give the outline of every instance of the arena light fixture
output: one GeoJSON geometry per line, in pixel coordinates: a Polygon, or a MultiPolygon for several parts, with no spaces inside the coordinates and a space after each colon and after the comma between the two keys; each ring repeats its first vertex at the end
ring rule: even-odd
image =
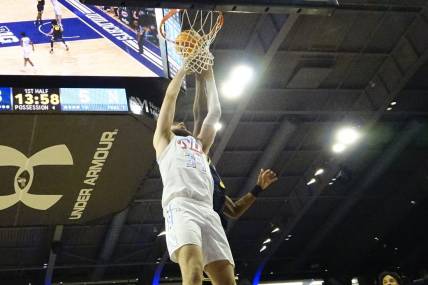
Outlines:
{"type": "Polygon", "coordinates": [[[341,153],[345,151],[346,150],[346,146],[345,145],[340,143],[337,143],[332,146],[332,151],[335,153],[341,153]]]}
{"type": "Polygon", "coordinates": [[[231,79],[236,82],[238,82],[241,84],[248,84],[252,80],[254,75],[254,71],[253,68],[247,65],[238,65],[232,70],[231,75],[231,79]]]}
{"type": "Polygon", "coordinates": [[[221,93],[222,91],[223,96],[229,99],[234,99],[239,97],[243,93],[244,89],[243,87],[239,85],[234,83],[234,82],[230,80],[225,82],[224,82],[221,88],[221,93]]]}
{"type": "Polygon", "coordinates": [[[157,237],[164,236],[166,235],[166,231],[164,231],[160,232],[157,236],[159,236],[157,237]]]}
{"type": "Polygon", "coordinates": [[[390,103],[391,106],[395,106],[397,103],[398,102],[394,101],[390,103]]]}
{"type": "Polygon", "coordinates": [[[267,249],[267,246],[265,245],[264,244],[260,250],[260,252],[262,252],[267,249]]]}
{"type": "Polygon", "coordinates": [[[313,178],[305,184],[308,186],[311,185],[315,183],[316,183],[316,179],[314,178],[313,178]]]}
{"type": "Polygon", "coordinates": [[[350,145],[355,143],[360,137],[360,133],[353,127],[346,127],[339,129],[336,135],[337,142],[344,145],[350,145]]]}
{"type": "Polygon", "coordinates": [[[315,172],[315,176],[318,176],[324,173],[324,169],[321,168],[319,169],[315,172]]]}
{"type": "Polygon", "coordinates": [[[273,229],[271,233],[274,233],[280,231],[280,229],[281,228],[277,227],[273,229]]]}
{"type": "Polygon", "coordinates": [[[132,113],[137,115],[141,115],[143,112],[143,108],[141,104],[139,104],[139,103],[135,98],[131,97],[129,101],[129,106],[132,113]]]}
{"type": "Polygon", "coordinates": [[[253,68],[247,65],[238,65],[232,69],[231,73],[228,79],[224,82],[222,86],[221,91],[224,97],[231,99],[235,99],[242,95],[243,92],[248,85],[253,79],[254,75],[254,71],[253,68]]]}
{"type": "Polygon", "coordinates": [[[390,111],[393,109],[390,107],[389,107],[385,110],[390,111]]]}
{"type": "Polygon", "coordinates": [[[263,243],[263,244],[267,244],[271,242],[271,239],[270,238],[266,239],[263,243]]]}

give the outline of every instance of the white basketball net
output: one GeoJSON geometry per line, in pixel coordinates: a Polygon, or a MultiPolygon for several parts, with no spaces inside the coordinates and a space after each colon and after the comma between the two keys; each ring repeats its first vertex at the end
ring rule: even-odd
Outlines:
{"type": "Polygon", "coordinates": [[[214,57],[210,51],[210,47],[216,37],[218,32],[223,25],[223,15],[221,12],[213,11],[203,11],[199,10],[195,11],[191,11],[183,10],[181,21],[181,31],[186,32],[185,36],[180,37],[180,41],[176,41],[176,39],[168,39],[161,33],[165,39],[175,44],[177,52],[182,56],[185,70],[188,72],[200,73],[214,64],[214,57]]]}

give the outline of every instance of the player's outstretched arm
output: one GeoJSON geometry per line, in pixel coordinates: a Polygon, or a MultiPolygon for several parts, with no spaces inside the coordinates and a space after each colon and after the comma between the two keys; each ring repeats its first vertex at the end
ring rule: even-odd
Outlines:
{"type": "Polygon", "coordinates": [[[202,74],[205,80],[206,91],[207,107],[208,112],[203,122],[200,133],[199,133],[197,138],[200,140],[203,146],[203,150],[205,154],[208,154],[211,147],[214,141],[216,133],[215,124],[219,122],[221,115],[221,107],[220,102],[218,97],[218,93],[216,85],[212,68],[208,68],[210,69],[202,74]]]}
{"type": "Polygon", "coordinates": [[[172,80],[169,85],[167,89],[160,111],[153,140],[153,145],[155,149],[157,158],[162,153],[169,143],[172,137],[171,126],[173,123],[175,113],[176,103],[177,98],[180,91],[181,86],[186,73],[185,73],[184,69],[180,69],[176,75],[172,80]]]}
{"type": "Polygon", "coordinates": [[[204,119],[207,114],[207,107],[206,90],[205,81],[201,75],[197,74],[195,76],[196,85],[195,92],[195,96],[193,108],[194,122],[193,135],[196,139],[197,138],[201,130],[202,124],[204,119]]]}
{"type": "Polygon", "coordinates": [[[236,219],[246,212],[252,205],[255,201],[259,193],[266,190],[271,184],[278,180],[276,173],[269,169],[261,169],[258,178],[257,183],[253,190],[248,193],[239,199],[238,201],[234,202],[227,196],[226,197],[224,212],[228,217],[236,219]]]}

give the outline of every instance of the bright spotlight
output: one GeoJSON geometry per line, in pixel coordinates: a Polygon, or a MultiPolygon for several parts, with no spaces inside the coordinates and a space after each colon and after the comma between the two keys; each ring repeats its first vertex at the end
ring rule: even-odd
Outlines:
{"type": "Polygon", "coordinates": [[[217,122],[214,126],[215,130],[218,131],[222,129],[223,125],[219,122],[217,122]]]}
{"type": "Polygon", "coordinates": [[[277,228],[273,229],[271,233],[274,233],[280,231],[280,228],[279,227],[275,227],[277,228]]]}
{"type": "Polygon", "coordinates": [[[243,93],[244,89],[243,85],[237,84],[231,80],[225,82],[224,82],[222,86],[221,91],[224,97],[231,99],[234,99],[238,97],[243,93]]]}
{"type": "Polygon", "coordinates": [[[315,176],[318,176],[324,173],[324,169],[320,168],[322,169],[318,169],[315,173],[315,176]]]}
{"type": "Polygon", "coordinates": [[[231,79],[237,83],[245,84],[245,85],[249,83],[252,79],[254,74],[254,70],[249,66],[245,65],[239,65],[234,68],[231,73],[231,79]]]}
{"type": "Polygon", "coordinates": [[[249,66],[243,65],[239,65],[234,68],[231,73],[227,81],[223,83],[221,90],[222,94],[227,98],[234,99],[240,96],[243,92],[247,86],[252,80],[254,75],[254,70],[249,66]]]}
{"type": "Polygon", "coordinates": [[[129,103],[130,109],[133,114],[140,115],[142,114],[143,110],[142,104],[139,103],[142,101],[138,99],[136,99],[133,97],[132,96],[129,100],[129,103]],[[139,100],[140,102],[138,102],[139,100]]]}
{"type": "Polygon", "coordinates": [[[260,250],[260,252],[262,252],[267,249],[267,246],[265,245],[264,244],[260,250]]]}
{"type": "Polygon", "coordinates": [[[334,153],[343,153],[341,152],[345,151],[346,147],[345,145],[340,143],[337,143],[333,145],[332,149],[334,153]]]}
{"type": "Polygon", "coordinates": [[[308,186],[312,184],[316,183],[316,179],[314,178],[313,178],[309,181],[308,181],[306,185],[308,185],[308,186]]]}
{"type": "Polygon", "coordinates": [[[346,127],[348,128],[343,128],[338,131],[336,136],[337,142],[338,142],[345,145],[349,145],[354,143],[359,139],[360,135],[359,133],[356,129],[351,127],[346,127]]]}
{"type": "Polygon", "coordinates": [[[270,243],[271,241],[271,239],[270,238],[266,239],[263,243],[264,244],[270,243]]]}

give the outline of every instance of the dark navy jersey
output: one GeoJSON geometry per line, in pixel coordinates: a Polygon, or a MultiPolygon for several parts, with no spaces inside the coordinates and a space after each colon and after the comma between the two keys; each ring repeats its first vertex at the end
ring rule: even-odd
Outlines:
{"type": "Polygon", "coordinates": [[[220,176],[216,170],[215,166],[209,161],[210,170],[214,181],[213,202],[213,207],[220,217],[223,228],[226,229],[227,227],[227,219],[223,211],[225,204],[226,195],[225,192],[226,188],[220,176]]]}
{"type": "Polygon", "coordinates": [[[52,26],[53,32],[53,37],[56,38],[61,38],[62,36],[62,30],[61,26],[57,24],[58,25],[54,25],[52,26]]]}

